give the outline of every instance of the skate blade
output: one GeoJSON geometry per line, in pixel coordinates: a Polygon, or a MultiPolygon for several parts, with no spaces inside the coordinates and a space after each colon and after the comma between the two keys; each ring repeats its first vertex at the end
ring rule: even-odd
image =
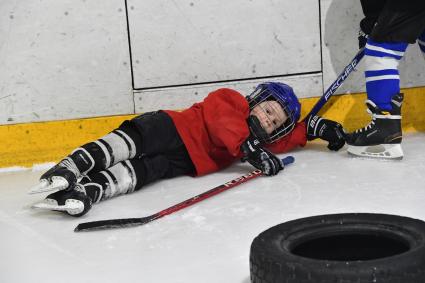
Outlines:
{"type": "Polygon", "coordinates": [[[33,187],[29,190],[28,194],[34,194],[52,191],[57,190],[62,190],[67,189],[69,185],[67,180],[64,178],[60,177],[56,177],[50,182],[45,179],[40,180],[40,183],[33,187]]]}
{"type": "Polygon", "coordinates": [[[380,144],[382,145],[366,146],[356,146],[348,145],[347,152],[353,156],[369,158],[373,159],[394,160],[401,160],[403,157],[403,151],[400,144],[380,144]]]}
{"type": "Polygon", "coordinates": [[[58,203],[54,200],[50,199],[46,199],[44,200],[36,203],[31,206],[31,208],[35,209],[48,210],[61,211],[66,212],[72,215],[72,214],[76,214],[81,213],[84,209],[84,205],[81,201],[69,199],[70,200],[66,200],[65,205],[58,205],[58,203]]]}

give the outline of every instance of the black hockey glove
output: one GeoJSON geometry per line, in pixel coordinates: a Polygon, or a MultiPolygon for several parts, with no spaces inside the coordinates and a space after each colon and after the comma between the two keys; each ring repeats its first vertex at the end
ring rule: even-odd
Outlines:
{"type": "Polygon", "coordinates": [[[284,169],[284,166],[281,160],[273,154],[260,146],[260,142],[256,139],[250,136],[241,146],[241,150],[245,156],[240,160],[243,162],[247,161],[256,168],[262,171],[264,175],[268,176],[272,176],[278,174],[278,172],[284,169]]]}
{"type": "Polygon", "coordinates": [[[317,138],[324,140],[329,142],[328,146],[327,146],[329,150],[337,151],[344,146],[346,134],[341,124],[337,122],[331,120],[325,119],[319,116],[310,116],[306,125],[307,129],[307,140],[313,140],[317,138]]]}
{"type": "Polygon", "coordinates": [[[364,18],[360,23],[359,27],[358,36],[359,49],[364,48],[370,35],[372,31],[375,24],[376,19],[372,18],[364,18]]]}
{"type": "Polygon", "coordinates": [[[359,49],[363,48],[366,45],[368,38],[369,35],[367,34],[360,28],[358,32],[358,39],[359,49]]]}

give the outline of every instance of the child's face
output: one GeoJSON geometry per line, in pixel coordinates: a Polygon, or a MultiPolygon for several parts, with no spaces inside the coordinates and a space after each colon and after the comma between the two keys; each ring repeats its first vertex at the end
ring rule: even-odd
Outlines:
{"type": "Polygon", "coordinates": [[[284,123],[288,118],[285,112],[279,103],[275,101],[263,101],[257,105],[252,109],[250,114],[258,118],[262,127],[266,132],[267,134],[271,134],[275,130],[284,124],[284,123]]]}

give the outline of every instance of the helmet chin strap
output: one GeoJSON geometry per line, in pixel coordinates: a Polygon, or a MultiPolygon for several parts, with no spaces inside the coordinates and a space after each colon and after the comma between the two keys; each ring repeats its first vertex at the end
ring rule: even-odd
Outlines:
{"type": "Polygon", "coordinates": [[[260,122],[258,118],[256,116],[252,115],[250,115],[247,120],[250,130],[251,134],[258,138],[260,142],[267,142],[270,138],[270,137],[262,127],[260,122]]]}

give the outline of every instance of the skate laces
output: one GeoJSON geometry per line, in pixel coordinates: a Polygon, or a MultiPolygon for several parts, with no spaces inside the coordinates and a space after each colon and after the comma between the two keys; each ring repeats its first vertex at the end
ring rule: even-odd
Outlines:
{"type": "Polygon", "coordinates": [[[366,100],[366,105],[367,107],[366,112],[370,115],[372,119],[370,123],[364,127],[356,130],[355,132],[357,133],[361,133],[363,131],[367,131],[372,128],[375,124],[376,116],[378,115],[372,110],[373,108],[376,112],[376,104],[369,100],[366,100]]]}
{"type": "Polygon", "coordinates": [[[84,185],[77,183],[74,189],[75,191],[83,193],[85,195],[87,195],[87,193],[84,185]]]}
{"type": "Polygon", "coordinates": [[[68,169],[69,170],[78,178],[81,174],[75,163],[71,158],[68,157],[64,159],[59,163],[59,165],[68,169]]]}

